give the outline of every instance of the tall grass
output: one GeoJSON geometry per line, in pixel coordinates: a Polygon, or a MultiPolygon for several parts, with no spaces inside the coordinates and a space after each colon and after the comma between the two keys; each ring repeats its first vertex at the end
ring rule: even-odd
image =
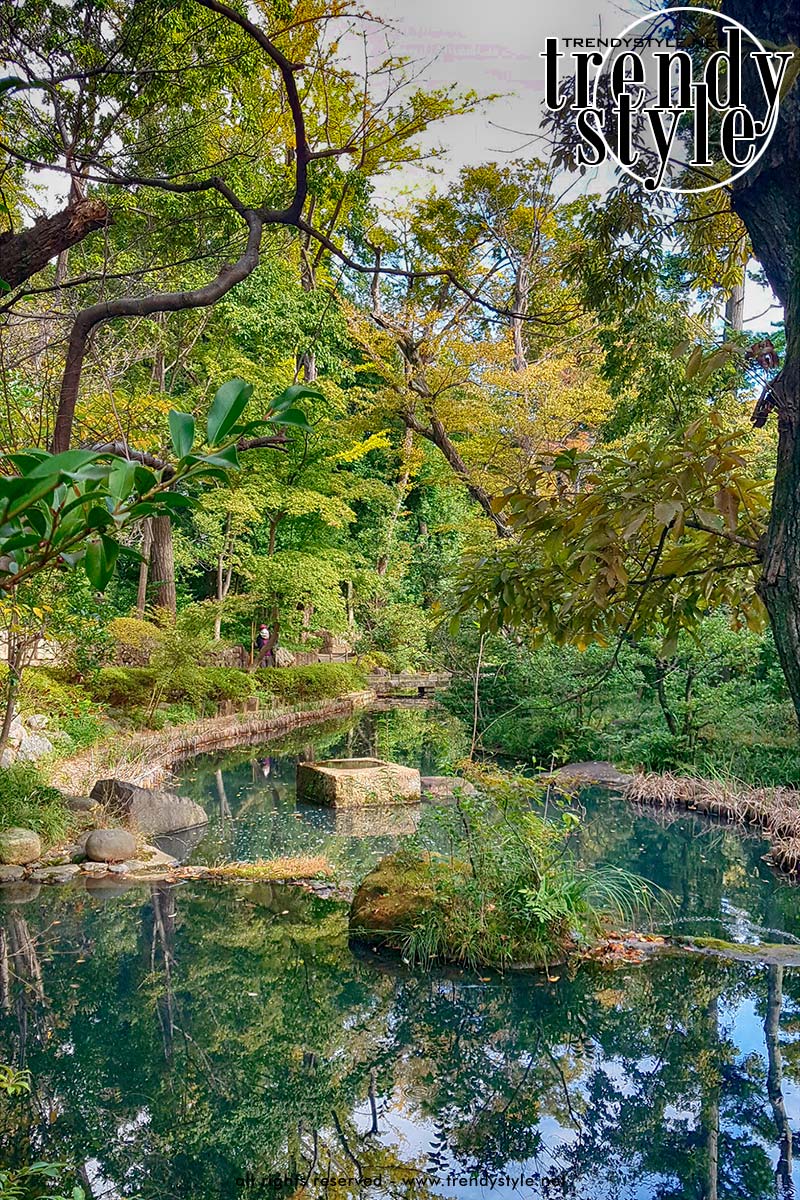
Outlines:
{"type": "Polygon", "coordinates": [[[423,874],[431,898],[415,916],[404,943],[404,957],[425,967],[435,960],[456,961],[471,968],[526,963],[548,964],[558,959],[599,932],[605,919],[632,923],[652,908],[656,892],[643,880],[619,868],[581,866],[572,854],[570,842],[580,818],[567,809],[558,809],[548,820],[530,808],[536,786],[531,780],[495,771],[483,775],[476,795],[458,796],[452,806],[432,809],[421,832],[407,844],[404,852],[423,874]]]}

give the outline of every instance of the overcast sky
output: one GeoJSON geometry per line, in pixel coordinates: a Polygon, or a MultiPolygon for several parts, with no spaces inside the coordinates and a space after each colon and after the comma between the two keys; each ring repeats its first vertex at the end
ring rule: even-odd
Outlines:
{"type": "MultiPolygon", "coordinates": [[[[611,37],[619,35],[636,17],[655,6],[634,0],[407,0],[372,0],[370,10],[393,25],[391,39],[394,50],[413,59],[422,73],[419,82],[433,86],[454,83],[483,95],[501,93],[500,97],[486,104],[481,112],[455,118],[439,126],[429,140],[447,146],[447,158],[437,164],[448,180],[465,164],[535,154],[544,93],[544,64],[540,56],[547,37],[611,37]]],[[[774,298],[769,291],[748,280],[744,318],[764,329],[781,315],[779,307],[763,316],[774,298]]],[[[578,181],[575,190],[602,191],[612,176],[608,165],[578,181]]],[[[404,173],[394,186],[430,187],[431,176],[418,167],[404,173]]]]}

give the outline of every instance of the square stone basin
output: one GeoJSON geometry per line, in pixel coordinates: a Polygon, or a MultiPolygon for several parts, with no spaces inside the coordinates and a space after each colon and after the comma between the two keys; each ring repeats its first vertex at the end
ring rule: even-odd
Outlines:
{"type": "Polygon", "coordinates": [[[357,758],[327,760],[316,763],[297,763],[297,798],[303,802],[318,804],[333,808],[351,808],[419,804],[421,797],[420,775],[417,770],[375,758],[357,758]]]}

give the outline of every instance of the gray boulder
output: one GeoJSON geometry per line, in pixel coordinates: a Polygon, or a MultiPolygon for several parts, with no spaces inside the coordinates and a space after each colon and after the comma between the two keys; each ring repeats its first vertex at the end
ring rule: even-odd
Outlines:
{"type": "Polygon", "coordinates": [[[32,882],[62,884],[69,882],[81,871],[77,865],[66,864],[41,868],[32,872],[30,878],[32,882]]]}
{"type": "Polygon", "coordinates": [[[65,796],[66,806],[73,812],[89,812],[98,802],[90,797],[82,796],[65,796]]]}
{"type": "Polygon", "coordinates": [[[39,837],[33,830],[17,827],[11,827],[0,831],[0,863],[12,865],[24,865],[38,860],[41,854],[41,842],[39,837]]]}
{"type": "Polygon", "coordinates": [[[194,801],[166,791],[142,788],[124,781],[112,779],[98,781],[92,790],[91,797],[108,808],[112,814],[136,827],[141,832],[148,835],[158,835],[207,823],[208,818],[204,809],[194,801]]]}
{"type": "Polygon", "coordinates": [[[124,829],[114,828],[107,829],[97,829],[90,832],[85,844],[85,850],[86,858],[91,862],[105,863],[112,862],[120,862],[132,858],[136,851],[136,840],[130,832],[124,829]]]}
{"type": "Polygon", "coordinates": [[[18,761],[35,761],[54,751],[53,743],[46,737],[39,733],[26,733],[22,739],[16,756],[18,761]]]}
{"type": "Polygon", "coordinates": [[[25,874],[24,870],[22,866],[0,865],[0,883],[8,883],[17,882],[23,879],[25,874]]]}

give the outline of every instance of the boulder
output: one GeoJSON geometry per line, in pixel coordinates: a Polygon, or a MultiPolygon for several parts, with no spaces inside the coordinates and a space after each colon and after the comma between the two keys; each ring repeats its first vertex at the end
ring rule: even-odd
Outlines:
{"type": "Polygon", "coordinates": [[[85,844],[85,851],[86,857],[89,861],[98,863],[119,862],[132,858],[136,852],[136,840],[130,832],[124,829],[114,828],[107,829],[96,829],[90,832],[85,844]]]}
{"type": "Polygon", "coordinates": [[[166,791],[142,788],[124,781],[109,779],[97,781],[90,795],[97,802],[106,806],[112,814],[136,827],[143,834],[156,835],[205,824],[208,818],[204,809],[194,801],[166,791]]]}
{"type": "Polygon", "coordinates": [[[358,940],[400,949],[422,912],[434,900],[434,880],[430,857],[416,858],[401,851],[385,856],[359,885],[352,902],[349,918],[350,936],[358,940]]]}
{"type": "Polygon", "coordinates": [[[26,732],[21,741],[16,756],[17,761],[35,761],[54,751],[53,743],[46,737],[40,734],[26,732]]]}
{"type": "Polygon", "coordinates": [[[11,827],[0,831],[0,863],[12,865],[24,865],[38,860],[41,854],[41,842],[39,836],[32,830],[16,827],[11,827]]]}
{"type": "Polygon", "coordinates": [[[0,883],[8,883],[17,882],[23,879],[25,874],[23,866],[0,865],[0,883]]]}
{"type": "Polygon", "coordinates": [[[97,802],[90,797],[82,796],[66,796],[65,801],[68,808],[74,812],[87,812],[96,806],[97,802]]]}
{"type": "Polygon", "coordinates": [[[368,806],[389,806],[397,804],[418,804],[421,796],[419,772],[415,769],[373,758],[327,759],[317,763],[297,763],[297,797],[302,801],[324,805],[333,808],[348,808],[368,806]]]}

